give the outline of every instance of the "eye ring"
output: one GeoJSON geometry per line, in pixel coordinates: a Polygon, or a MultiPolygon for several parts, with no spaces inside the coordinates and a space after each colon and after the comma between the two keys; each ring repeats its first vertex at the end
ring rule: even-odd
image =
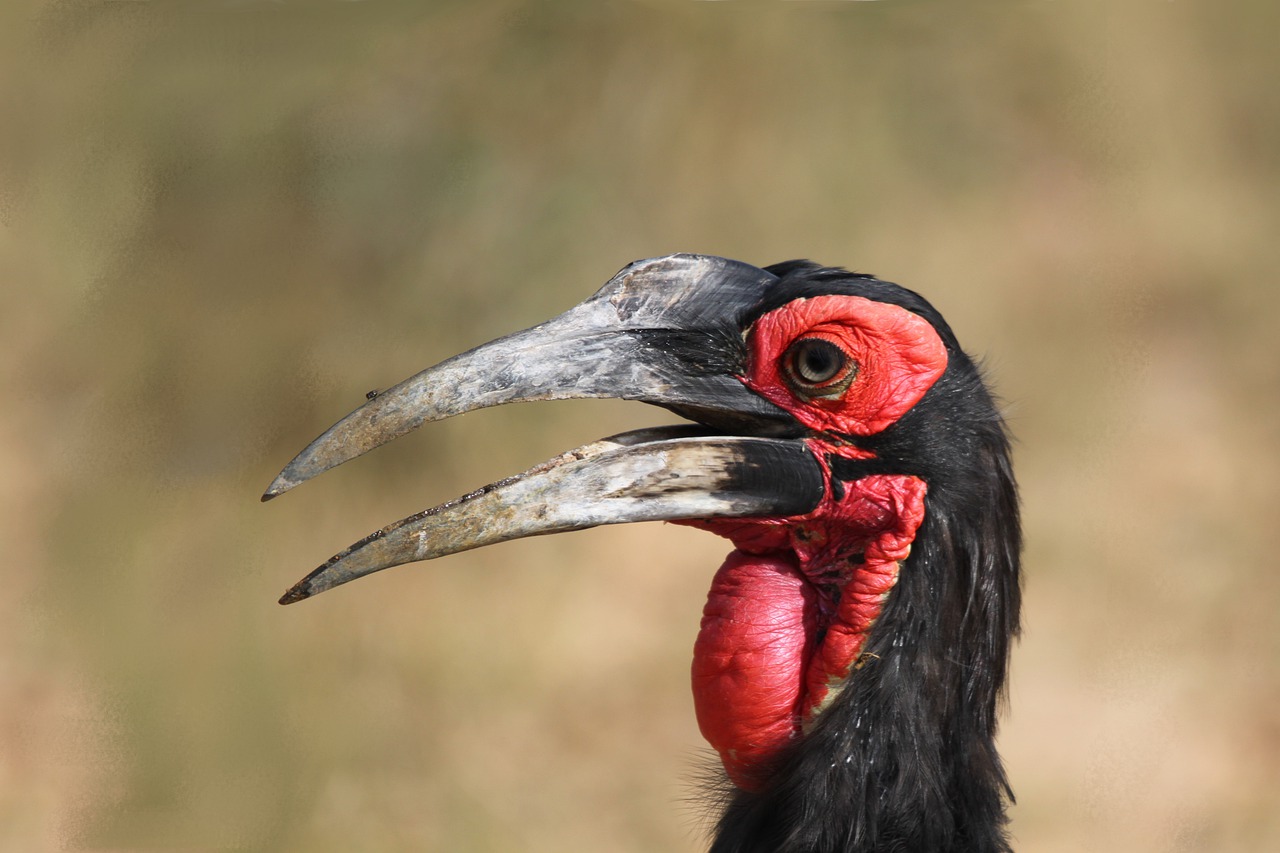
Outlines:
{"type": "Polygon", "coordinates": [[[858,364],[845,350],[835,343],[823,337],[805,337],[797,340],[788,347],[782,358],[783,374],[794,391],[805,397],[836,398],[842,396],[858,373],[858,364]]]}

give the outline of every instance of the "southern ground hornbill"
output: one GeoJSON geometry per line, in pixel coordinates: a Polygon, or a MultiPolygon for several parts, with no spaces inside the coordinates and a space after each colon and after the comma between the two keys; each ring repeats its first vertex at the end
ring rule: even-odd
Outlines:
{"type": "Polygon", "coordinates": [[[525,472],[388,526],[335,556],[285,594],[281,603],[295,602],[373,571],[517,538],[640,520],[668,520],[700,527],[730,539],[735,547],[714,577],[693,654],[693,691],[700,730],[719,753],[731,785],[712,851],[1007,851],[1005,803],[1012,796],[994,744],[997,708],[1019,612],[1019,509],[1004,426],[978,371],[936,309],[914,292],[868,276],[796,261],[763,268],[711,256],[675,255],[630,264],[589,299],[553,320],[461,354],[378,395],[328,430],[291,462],[267,490],[264,500],[432,420],[512,401],[615,396],[667,407],[694,425],[627,432],[568,452],[525,472]]]}

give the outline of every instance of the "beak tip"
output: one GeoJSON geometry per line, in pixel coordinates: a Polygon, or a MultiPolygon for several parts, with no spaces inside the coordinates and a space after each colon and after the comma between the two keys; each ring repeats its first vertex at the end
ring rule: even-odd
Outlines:
{"type": "Polygon", "coordinates": [[[298,485],[299,481],[292,479],[283,472],[275,478],[261,496],[261,501],[265,503],[277,497],[287,491],[298,485]]]}
{"type": "Polygon", "coordinates": [[[296,584],[283,594],[277,602],[281,605],[289,605],[311,597],[312,592],[308,580],[304,580],[296,584]]]}

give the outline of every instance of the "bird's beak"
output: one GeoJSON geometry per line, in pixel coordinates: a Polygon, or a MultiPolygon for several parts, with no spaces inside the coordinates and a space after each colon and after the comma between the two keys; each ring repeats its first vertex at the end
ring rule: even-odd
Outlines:
{"type": "Polygon", "coordinates": [[[629,265],[589,299],[549,322],[478,347],[426,370],[380,394],[327,430],[286,467],[262,496],[266,501],[317,475],[428,422],[480,408],[516,401],[607,397],[638,400],[666,407],[716,430],[737,433],[713,435],[687,427],[636,431],[578,448],[523,473],[386,527],[331,559],[281,597],[288,604],[381,569],[528,536],[632,521],[799,515],[816,508],[825,491],[825,472],[803,444],[781,436],[797,433],[791,416],[746,388],[737,377],[746,369],[742,324],[775,279],[771,274],[747,264],[709,256],[677,255],[629,265]]]}

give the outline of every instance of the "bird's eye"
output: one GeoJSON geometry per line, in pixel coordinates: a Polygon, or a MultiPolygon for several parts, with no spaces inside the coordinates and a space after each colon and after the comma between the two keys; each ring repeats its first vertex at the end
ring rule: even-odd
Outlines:
{"type": "Polygon", "coordinates": [[[840,396],[856,376],[858,366],[843,349],[829,340],[814,337],[800,339],[791,345],[784,354],[783,365],[787,376],[795,390],[806,396],[833,397],[840,396]]]}

